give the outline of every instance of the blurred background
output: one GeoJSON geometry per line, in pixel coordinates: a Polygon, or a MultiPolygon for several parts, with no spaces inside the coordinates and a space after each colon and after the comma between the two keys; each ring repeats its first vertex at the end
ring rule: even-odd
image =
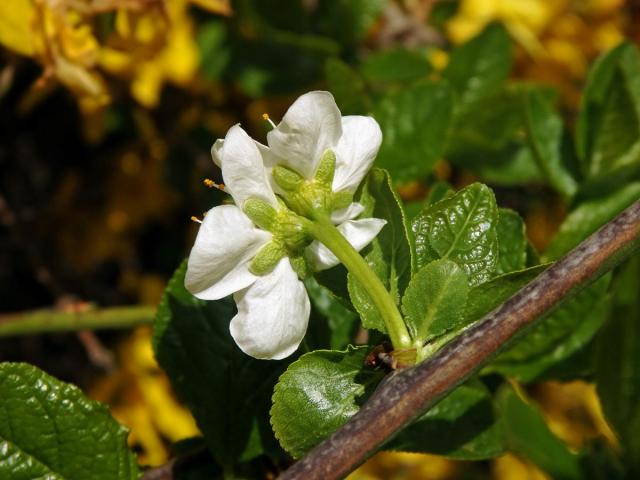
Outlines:
{"type": "MultiPolygon", "coordinates": [[[[206,177],[221,182],[220,173],[210,160],[210,146],[238,121],[256,138],[263,140],[268,126],[261,116],[267,112],[276,123],[298,94],[314,89],[331,89],[343,113],[373,113],[382,123],[387,115],[402,123],[384,99],[421,80],[438,81],[453,49],[501,23],[511,45],[505,72],[513,86],[534,83],[553,93],[564,120],[573,126],[588,69],[596,57],[624,40],[640,42],[640,1],[628,0],[235,0],[13,0],[0,3],[0,322],[31,317],[36,310],[46,309],[52,319],[56,313],[93,312],[97,323],[103,307],[125,307],[114,316],[125,328],[102,332],[56,333],[0,338],[0,361],[29,361],[64,380],[78,384],[88,394],[111,405],[115,417],[132,429],[131,440],[142,464],[158,465],[168,460],[170,443],[197,434],[193,420],[175,399],[151,352],[149,323],[169,276],[189,251],[198,226],[190,220],[222,201],[224,194],[203,184],[206,177]]],[[[386,155],[382,161],[392,172],[409,210],[427,196],[435,181],[446,181],[458,188],[478,179],[494,187],[500,205],[516,209],[526,221],[530,240],[541,251],[567,212],[563,192],[547,184],[524,163],[509,170],[491,163],[456,161],[465,156],[454,148],[427,151],[415,154],[435,157],[417,171],[386,155]]],[[[535,467],[513,456],[473,464],[411,454],[380,454],[354,474],[353,479],[404,478],[546,478],[535,467]]],[[[615,439],[603,419],[592,386],[579,382],[535,384],[531,391],[555,434],[575,447],[596,436],[614,444],[615,439]]],[[[518,124],[496,145],[468,147],[498,157],[517,140],[518,124]]],[[[424,135],[410,128],[403,140],[424,135]]],[[[489,117],[478,122],[496,125],[489,117]]]]}

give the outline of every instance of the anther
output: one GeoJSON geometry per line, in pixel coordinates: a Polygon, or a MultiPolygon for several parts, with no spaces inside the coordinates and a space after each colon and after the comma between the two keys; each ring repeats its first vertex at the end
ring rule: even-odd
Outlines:
{"type": "Polygon", "coordinates": [[[191,216],[190,219],[194,222],[201,224],[202,224],[202,220],[199,219],[195,216],[191,216]]]}
{"type": "Polygon", "coordinates": [[[269,113],[263,113],[262,117],[263,119],[264,120],[270,123],[270,124],[275,130],[276,126],[275,123],[271,120],[268,114],[269,113]]]}
{"type": "Polygon", "coordinates": [[[222,184],[218,184],[212,180],[207,178],[206,177],[203,181],[204,185],[210,188],[215,188],[219,190],[224,191],[226,185],[222,184]]]}

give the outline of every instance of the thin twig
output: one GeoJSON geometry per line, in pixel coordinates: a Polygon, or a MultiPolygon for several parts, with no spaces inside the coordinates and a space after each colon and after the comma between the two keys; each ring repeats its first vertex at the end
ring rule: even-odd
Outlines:
{"type": "Polygon", "coordinates": [[[504,303],[458,337],[429,360],[412,368],[388,376],[360,411],[341,428],[282,474],[281,479],[330,480],[344,477],[359,465],[386,441],[476,372],[516,334],[551,312],[563,302],[611,269],[640,246],[640,201],[637,201],[504,303]]]}
{"type": "Polygon", "coordinates": [[[77,311],[62,311],[54,309],[40,310],[10,314],[0,314],[0,337],[34,334],[52,332],[63,332],[83,330],[116,329],[124,329],[139,325],[152,323],[155,315],[155,308],[147,306],[132,306],[130,307],[91,308],[85,310],[77,311]]]}

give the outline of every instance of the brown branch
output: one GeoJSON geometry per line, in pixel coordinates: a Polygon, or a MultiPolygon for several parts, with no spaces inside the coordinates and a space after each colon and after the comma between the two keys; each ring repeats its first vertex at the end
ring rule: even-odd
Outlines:
{"type": "Polygon", "coordinates": [[[637,201],[513,296],[445,347],[429,360],[412,368],[400,371],[387,377],[363,408],[341,428],[282,474],[281,479],[327,480],[343,478],[402,428],[475,373],[517,333],[545,316],[567,299],[611,269],[640,246],[640,201],[637,201]]]}

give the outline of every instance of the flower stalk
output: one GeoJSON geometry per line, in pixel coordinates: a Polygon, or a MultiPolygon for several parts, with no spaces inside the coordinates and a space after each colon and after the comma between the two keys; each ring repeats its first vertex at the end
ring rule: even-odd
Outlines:
{"type": "Polygon", "coordinates": [[[329,219],[320,217],[311,222],[308,228],[311,234],[334,254],[347,269],[363,286],[383,319],[388,334],[395,349],[405,349],[412,348],[412,341],[403,319],[393,299],[379,278],[362,257],[345,238],[329,219]]]}

